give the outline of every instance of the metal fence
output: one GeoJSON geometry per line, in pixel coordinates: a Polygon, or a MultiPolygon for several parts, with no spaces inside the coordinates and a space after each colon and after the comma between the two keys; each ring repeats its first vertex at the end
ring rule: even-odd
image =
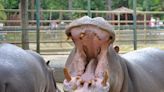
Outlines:
{"type": "MultiPolygon", "coordinates": [[[[67,40],[64,30],[41,30],[40,33],[41,34],[40,39],[40,53],[43,54],[69,54],[74,45],[71,40],[67,40]]],[[[141,30],[137,30],[137,38],[138,48],[151,47],[157,47],[163,49],[164,49],[164,29],[160,29],[162,30],[149,30],[145,31],[141,30]]],[[[115,30],[116,36],[116,40],[114,44],[120,46],[121,50],[121,53],[123,53],[134,50],[133,49],[133,31],[129,29],[125,30],[115,30]]],[[[0,41],[1,43],[5,42],[15,44],[21,47],[21,31],[0,31],[0,41]]],[[[29,32],[29,42],[30,49],[35,50],[36,50],[36,34],[35,30],[28,30],[29,32]]]]}
{"type": "MultiPolygon", "coordinates": [[[[40,53],[43,54],[69,54],[69,53],[72,49],[74,45],[71,40],[67,40],[67,38],[64,31],[66,25],[68,25],[74,18],[75,17],[80,17],[87,14],[87,11],[83,10],[41,10],[42,14],[48,14],[50,18],[44,18],[40,20],[42,25],[41,24],[40,31],[40,53]],[[58,26],[56,29],[51,29],[50,23],[54,22],[53,21],[57,22],[58,26]],[[65,16],[69,14],[70,13],[75,16],[70,19],[64,18],[65,16]],[[57,14],[59,15],[56,19],[52,18],[53,14],[57,14]]],[[[138,49],[146,47],[157,47],[163,49],[164,49],[164,26],[162,25],[159,27],[150,27],[149,24],[150,21],[148,16],[164,16],[164,11],[154,12],[140,12],[142,11],[136,13],[141,16],[143,16],[142,20],[137,19],[137,45],[138,49]]],[[[133,29],[132,31],[133,24],[132,26],[133,22],[132,20],[122,20],[121,18],[122,14],[127,13],[132,13],[130,12],[122,12],[102,11],[91,11],[92,15],[96,16],[103,17],[113,25],[115,29],[116,36],[116,40],[114,44],[115,45],[119,45],[122,53],[128,52],[133,50],[133,29]],[[115,14],[117,19],[113,20],[107,18],[105,14],[115,14]]],[[[21,22],[19,17],[18,19],[14,19],[0,20],[0,22],[4,24],[3,25],[0,31],[0,43],[6,42],[10,43],[15,44],[21,47],[21,36],[22,29],[20,26],[21,22]]],[[[31,50],[36,50],[36,20],[32,19],[29,18],[28,23],[29,21],[29,25],[27,30],[29,35],[29,40],[28,42],[31,50]]],[[[0,11],[4,11],[9,15],[10,15],[16,12],[18,12],[15,14],[19,15],[19,9],[15,10],[2,10],[0,11]]],[[[33,10],[29,10],[29,16],[32,12],[36,12],[33,10]]],[[[164,22],[163,20],[160,21],[164,22]]]]}

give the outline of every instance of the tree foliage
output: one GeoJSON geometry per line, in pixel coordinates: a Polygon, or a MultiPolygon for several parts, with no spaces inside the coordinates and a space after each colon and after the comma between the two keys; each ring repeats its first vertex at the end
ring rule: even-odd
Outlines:
{"type": "Polygon", "coordinates": [[[43,9],[67,9],[68,5],[68,0],[42,0],[42,1],[41,5],[43,9]]]}
{"type": "MultiPolygon", "coordinates": [[[[157,11],[164,10],[164,0],[137,0],[137,9],[142,10],[157,11]]],[[[44,9],[68,9],[68,1],[70,0],[42,0],[42,5],[44,9]]],[[[110,6],[114,9],[118,8],[122,6],[127,7],[132,9],[133,5],[133,0],[112,0],[112,4],[111,5],[113,6],[110,6]]],[[[105,3],[106,5],[106,0],[91,0],[91,9],[94,10],[106,10],[105,3]]],[[[73,0],[73,4],[72,4],[73,9],[76,9],[87,10],[87,0],[73,0]]]]}
{"type": "Polygon", "coordinates": [[[4,8],[3,3],[2,5],[2,1],[0,1],[1,2],[0,5],[0,11],[1,9],[0,14],[0,19],[2,20],[6,20],[7,17],[5,12],[1,10],[5,9],[4,8]]]}
{"type": "MultiPolygon", "coordinates": [[[[157,10],[159,11],[164,9],[164,0],[137,0],[137,5],[138,9],[145,10],[146,10],[147,7],[149,9],[147,10],[153,11],[157,11],[157,10]]],[[[43,9],[68,9],[68,1],[70,0],[41,0],[41,5],[43,9]]],[[[21,0],[0,0],[0,4],[6,9],[18,9],[20,1],[21,0]]],[[[118,8],[122,6],[130,8],[132,8],[133,3],[132,5],[133,0],[112,0],[112,4],[111,4],[113,9],[118,8]]],[[[91,0],[91,9],[94,10],[98,9],[99,10],[104,10],[106,9],[105,5],[106,3],[107,5],[106,0],[91,0]]],[[[73,1],[72,4],[73,9],[77,9],[86,10],[87,8],[87,0],[71,0],[73,1]]]]}
{"type": "Polygon", "coordinates": [[[0,0],[1,2],[1,3],[5,9],[18,9],[19,7],[20,0],[0,0]]]}
{"type": "MultiPolygon", "coordinates": [[[[150,11],[164,11],[164,0],[137,0],[137,9],[140,10],[147,11],[145,10],[150,11]]],[[[41,5],[42,9],[50,9],[67,10],[69,7],[69,0],[41,0],[41,5]]],[[[0,0],[0,9],[4,9],[2,8],[9,9],[18,9],[19,7],[20,0],[0,0]]],[[[110,0],[112,1],[112,5],[111,3],[110,6],[113,10],[114,9],[118,8],[122,6],[129,8],[130,8],[132,9],[133,5],[133,0],[110,0]]],[[[108,0],[91,0],[91,10],[107,10],[107,6],[109,6],[109,5],[106,4],[109,4],[105,2],[108,0]]],[[[87,1],[89,0],[72,0],[72,9],[77,10],[87,10],[87,1]]],[[[2,19],[6,19],[5,16],[6,16],[5,12],[1,11],[0,12],[0,18],[2,19]]],[[[54,18],[57,16],[59,16],[59,14],[55,13],[57,14],[52,14],[54,18]]],[[[44,14],[44,17],[48,18],[49,15],[48,14],[44,14]]],[[[29,5],[30,7],[30,4],[29,5]]]]}
{"type": "MultiPolygon", "coordinates": [[[[91,10],[105,10],[105,0],[91,0],[91,10]]],[[[73,4],[73,8],[76,9],[87,10],[87,6],[88,8],[87,4],[88,6],[87,1],[87,0],[74,0],[73,4]]]]}

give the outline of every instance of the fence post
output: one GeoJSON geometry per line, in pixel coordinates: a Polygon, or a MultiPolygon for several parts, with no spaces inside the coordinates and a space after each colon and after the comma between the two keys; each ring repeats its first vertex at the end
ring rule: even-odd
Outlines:
{"type": "Polygon", "coordinates": [[[35,5],[36,9],[36,17],[37,31],[36,37],[37,41],[37,48],[36,49],[37,53],[40,53],[40,0],[34,0],[36,1],[35,5]]]}
{"type": "Polygon", "coordinates": [[[146,13],[142,13],[144,14],[144,44],[146,44],[147,38],[147,20],[146,13]]]}
{"type": "MultiPolygon", "coordinates": [[[[118,13],[117,12],[117,16],[118,22],[117,20],[118,24],[118,40],[120,40],[120,26],[121,28],[120,24],[121,26],[120,21],[120,15],[122,14],[118,13]]],[[[120,44],[120,42],[117,43],[120,44]]]]}
{"type": "Polygon", "coordinates": [[[133,26],[133,38],[134,50],[138,49],[137,48],[137,38],[136,25],[136,2],[137,4],[136,0],[133,0],[133,23],[134,21],[133,26]]]}

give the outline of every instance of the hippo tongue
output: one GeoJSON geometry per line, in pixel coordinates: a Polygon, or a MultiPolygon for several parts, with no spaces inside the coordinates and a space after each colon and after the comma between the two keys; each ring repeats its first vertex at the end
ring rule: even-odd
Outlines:
{"type": "Polygon", "coordinates": [[[94,75],[97,64],[97,61],[95,59],[91,59],[89,62],[89,63],[86,68],[85,72],[81,77],[82,80],[84,81],[88,81],[93,80],[95,76],[94,75]]]}

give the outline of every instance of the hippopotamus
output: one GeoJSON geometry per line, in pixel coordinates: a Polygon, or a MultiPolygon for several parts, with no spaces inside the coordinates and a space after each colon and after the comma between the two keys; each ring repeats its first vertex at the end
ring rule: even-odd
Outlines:
{"type": "Polygon", "coordinates": [[[71,38],[75,45],[74,49],[72,51],[67,59],[64,69],[65,78],[63,82],[64,87],[63,87],[66,92],[164,92],[164,51],[156,48],[147,48],[134,51],[124,54],[119,54],[117,50],[115,50],[113,43],[115,39],[115,34],[111,25],[107,21],[100,17],[91,18],[87,16],[82,17],[71,22],[66,29],[66,35],[71,38]]]}
{"type": "Polygon", "coordinates": [[[19,47],[16,46],[11,44],[3,43],[4,44],[0,44],[0,92],[60,92],[56,84],[54,76],[54,71],[46,65],[45,61],[44,60],[40,55],[33,51],[28,50],[24,50],[19,47]]]}

